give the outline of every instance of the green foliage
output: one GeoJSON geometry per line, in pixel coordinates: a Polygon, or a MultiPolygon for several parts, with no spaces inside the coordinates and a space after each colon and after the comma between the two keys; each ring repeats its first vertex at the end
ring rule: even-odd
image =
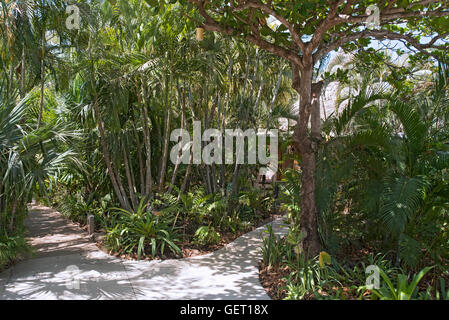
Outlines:
{"type": "MultiPolygon", "coordinates": [[[[447,186],[448,119],[447,108],[448,98],[446,82],[447,75],[440,70],[447,70],[444,66],[440,66],[437,78],[427,90],[411,97],[398,92],[394,95],[373,93],[365,94],[365,88],[360,89],[360,94],[354,97],[343,111],[331,117],[323,124],[326,139],[320,144],[317,178],[317,204],[319,211],[319,231],[325,250],[332,254],[331,265],[326,265],[323,259],[305,260],[297,246],[302,237],[299,231],[298,219],[292,219],[291,230],[284,240],[277,241],[291,246],[286,252],[280,246],[276,252],[282,252],[275,257],[280,269],[288,266],[290,273],[285,279],[285,299],[445,299],[447,295],[447,252],[448,236],[447,229],[449,204],[446,190],[447,186]],[[377,265],[381,270],[381,290],[367,290],[365,269],[370,265],[377,265]]],[[[300,173],[286,171],[283,192],[283,207],[291,213],[300,214],[300,209],[294,206],[299,202],[300,173]]]]}
{"type": "Polygon", "coordinates": [[[426,267],[417,274],[413,275],[410,283],[408,283],[408,277],[403,274],[399,274],[396,281],[396,286],[394,285],[392,280],[386,275],[384,271],[380,269],[380,274],[386,285],[382,286],[379,290],[372,289],[373,294],[382,300],[409,300],[414,299],[417,295],[417,287],[423,278],[433,267],[426,267]]]}
{"type": "Polygon", "coordinates": [[[200,226],[196,231],[194,235],[194,243],[197,243],[201,245],[206,245],[210,244],[214,245],[219,243],[220,239],[220,234],[216,231],[214,227],[210,226],[200,226]]]}
{"type": "Polygon", "coordinates": [[[442,261],[447,258],[447,251],[443,249],[447,242],[447,233],[444,227],[447,221],[449,198],[441,192],[447,185],[443,177],[448,164],[447,159],[447,115],[447,107],[443,107],[448,100],[447,90],[437,84],[443,82],[446,76],[440,75],[431,91],[409,97],[407,103],[402,101],[399,94],[376,96],[360,94],[346,108],[340,115],[329,120],[333,124],[326,129],[336,136],[323,144],[319,155],[318,174],[317,203],[320,213],[320,233],[324,243],[332,254],[351,244],[358,251],[364,246],[374,246],[379,252],[396,251],[396,260],[404,267],[416,271],[425,267],[428,258],[444,269],[442,261]]]}
{"type": "Polygon", "coordinates": [[[239,218],[243,221],[251,221],[249,222],[260,220],[269,216],[271,212],[273,202],[273,198],[265,193],[263,190],[255,188],[249,188],[251,189],[241,192],[239,199],[239,218]]]}
{"type": "Polygon", "coordinates": [[[181,254],[179,247],[175,244],[178,240],[176,231],[172,226],[175,217],[171,213],[150,212],[142,199],[136,212],[131,212],[118,208],[112,213],[110,218],[112,227],[107,228],[106,244],[111,250],[119,252],[132,253],[136,252],[139,260],[141,256],[145,256],[149,252],[152,257],[163,256],[167,247],[173,254],[181,254]]]}
{"type": "Polygon", "coordinates": [[[284,173],[283,183],[281,186],[281,208],[287,212],[290,218],[295,219],[299,216],[300,208],[300,195],[301,185],[300,181],[301,177],[301,173],[299,171],[291,169],[287,169],[284,173]]]}
{"type": "Polygon", "coordinates": [[[264,265],[269,266],[275,266],[282,262],[286,253],[290,251],[291,253],[291,247],[283,241],[280,237],[275,235],[271,225],[267,225],[264,231],[265,235],[263,240],[262,253],[264,265]]]}
{"type": "Polygon", "coordinates": [[[9,234],[4,230],[0,230],[0,272],[3,268],[8,266],[24,255],[31,252],[31,250],[22,232],[16,232],[16,234],[9,234]]]}
{"type": "MultiPolygon", "coordinates": [[[[448,17],[422,16],[447,13],[446,3],[416,4],[418,0],[391,1],[369,0],[333,6],[330,1],[270,1],[270,7],[261,2],[238,2],[245,7],[237,11],[234,2],[206,1],[204,11],[188,1],[119,0],[103,1],[76,1],[82,9],[82,27],[76,31],[66,30],[65,1],[0,1],[0,230],[6,230],[1,238],[0,263],[12,261],[24,244],[18,232],[26,215],[27,205],[33,196],[57,206],[64,215],[82,224],[93,213],[97,228],[107,228],[106,244],[116,252],[163,258],[168,251],[179,256],[178,242],[189,240],[202,244],[217,244],[222,233],[247,231],[270,215],[275,203],[271,192],[253,188],[260,165],[173,165],[168,158],[171,129],[182,127],[191,133],[193,121],[200,120],[203,128],[278,128],[279,118],[298,119],[291,108],[298,95],[291,87],[290,62],[301,68],[313,61],[321,63],[309,80],[338,81],[337,109],[323,125],[323,139],[318,143],[316,199],[320,238],[325,249],[333,259],[305,260],[298,245],[305,235],[300,232],[301,198],[301,171],[286,169],[279,199],[292,227],[285,239],[277,238],[269,226],[263,244],[263,261],[270,266],[286,264],[291,268],[288,298],[346,298],[343,290],[331,293],[330,286],[343,286],[352,293],[363,287],[366,263],[380,265],[389,277],[397,277],[400,290],[383,292],[383,296],[417,298],[402,275],[415,273],[428,265],[435,265],[434,273],[447,279],[449,198],[448,65],[442,60],[437,71],[433,62],[412,53],[404,64],[395,63],[390,52],[370,47],[372,35],[377,39],[393,33],[395,39],[447,34],[448,17]],[[383,22],[379,31],[360,29],[360,17],[372,3],[401,17],[383,22]],[[220,26],[228,26],[226,37],[207,31],[204,41],[196,41],[194,34],[203,13],[210,13],[220,26]],[[354,51],[349,59],[336,59],[328,65],[329,51],[341,47],[354,51]],[[262,48],[227,37],[231,34],[261,44],[262,48]],[[337,263],[336,257],[355,257],[361,260],[337,263]],[[418,75],[418,71],[431,71],[434,77],[418,75]],[[45,39],[56,34],[61,41],[45,39]],[[349,11],[353,17],[342,19],[349,11]],[[286,61],[272,54],[282,54],[286,61]]],[[[448,297],[444,284],[429,291],[429,297],[448,297]]],[[[291,131],[284,133],[284,144],[291,143],[291,131]]],[[[432,48],[432,57],[446,53],[432,48]]]]}
{"type": "Polygon", "coordinates": [[[307,294],[314,293],[312,294],[317,294],[319,289],[323,286],[325,282],[325,278],[323,276],[322,269],[317,261],[313,260],[308,260],[301,254],[295,263],[290,262],[289,267],[290,265],[293,269],[288,278],[287,285],[287,295],[286,300],[300,300],[305,298],[307,294]]]}
{"type": "Polygon", "coordinates": [[[440,291],[437,291],[436,294],[436,299],[439,300],[449,300],[449,286],[446,286],[445,281],[443,278],[440,278],[439,280],[440,287],[440,291]]]}

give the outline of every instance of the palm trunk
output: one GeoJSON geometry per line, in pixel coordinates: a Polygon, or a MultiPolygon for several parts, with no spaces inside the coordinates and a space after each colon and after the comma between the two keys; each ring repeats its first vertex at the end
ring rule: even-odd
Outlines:
{"type": "Polygon", "coordinates": [[[11,56],[10,63],[9,73],[7,79],[8,86],[7,87],[7,93],[8,97],[12,97],[13,90],[14,84],[14,61],[13,56],[11,56]]]}
{"type": "Polygon", "coordinates": [[[142,155],[143,146],[142,145],[137,130],[135,130],[136,141],[137,149],[137,156],[139,165],[139,169],[140,189],[140,194],[143,195],[145,194],[145,176],[143,160],[142,155]]]}
{"type": "MultiPolygon", "coordinates": [[[[226,175],[225,152],[225,148],[223,148],[222,153],[222,158],[223,160],[221,166],[221,182],[222,194],[224,197],[227,193],[226,184],[226,175]]],[[[226,126],[226,109],[228,108],[229,104],[229,95],[227,92],[226,96],[225,101],[223,104],[223,108],[221,126],[221,132],[223,139],[224,137],[226,126]]]]}
{"type": "Polygon", "coordinates": [[[203,165],[196,167],[198,168],[198,172],[202,179],[206,187],[207,194],[211,194],[212,192],[211,188],[210,181],[207,174],[206,169],[204,165],[203,165]]]}
{"type": "MultiPolygon", "coordinates": [[[[168,191],[169,195],[171,193],[176,180],[177,172],[179,167],[179,163],[182,155],[182,145],[180,145],[179,148],[178,152],[177,161],[173,172],[171,182],[168,191]]],[[[185,88],[183,88],[183,92],[181,96],[181,91],[178,84],[178,91],[179,99],[181,103],[181,130],[185,129],[184,128],[185,116],[185,97],[184,92],[185,88]]]]}
{"type": "MultiPolygon", "coordinates": [[[[210,171],[211,187],[213,193],[216,193],[218,190],[217,182],[216,178],[215,165],[213,162],[209,167],[210,167],[210,171]]],[[[219,96],[217,96],[215,101],[214,101],[212,105],[212,109],[210,113],[210,117],[208,123],[208,127],[213,122],[215,115],[216,111],[218,114],[219,102],[219,96]]]]}
{"type": "Polygon", "coordinates": [[[114,167],[113,165],[114,172],[117,182],[119,188],[124,199],[127,204],[128,208],[127,210],[131,210],[132,208],[128,200],[129,200],[123,184],[121,178],[119,170],[117,165],[115,165],[114,167]]]}
{"type": "Polygon", "coordinates": [[[181,196],[186,190],[187,183],[190,176],[192,166],[193,156],[194,155],[191,155],[189,164],[188,164],[181,188],[178,197],[178,202],[181,198],[181,196]]]}
{"type": "Polygon", "coordinates": [[[14,224],[17,208],[17,199],[13,194],[14,201],[13,199],[11,214],[11,218],[9,226],[9,231],[12,232],[14,228],[14,224]]]}
{"type": "MultiPolygon", "coordinates": [[[[171,112],[169,104],[169,86],[171,82],[167,77],[166,84],[165,101],[165,105],[167,109],[167,114],[165,128],[164,136],[163,153],[161,160],[160,173],[159,187],[159,191],[162,192],[164,188],[166,171],[167,166],[168,150],[170,135],[171,112]]],[[[171,74],[170,77],[171,79],[171,74]]]]}
{"type": "Polygon", "coordinates": [[[4,206],[3,204],[4,200],[2,195],[3,193],[3,186],[1,180],[0,183],[0,231],[3,230],[2,227],[2,221],[3,217],[2,216],[4,212],[4,206]]]}
{"type": "Polygon", "coordinates": [[[96,101],[94,103],[94,108],[97,118],[100,135],[100,142],[102,147],[103,155],[108,171],[109,176],[115,192],[118,199],[123,209],[127,210],[131,209],[128,201],[125,196],[121,191],[116,179],[115,175],[110,159],[108,148],[104,131],[104,127],[102,122],[99,108],[96,101]]]}
{"type": "Polygon", "coordinates": [[[213,163],[211,166],[211,172],[212,188],[214,193],[215,193],[219,190],[217,182],[217,177],[216,173],[215,166],[213,163]]]}
{"type": "MultiPolygon", "coordinates": [[[[158,148],[156,149],[160,150],[161,153],[163,149],[163,137],[162,130],[161,117],[159,117],[155,116],[154,120],[156,127],[157,137],[156,142],[157,140],[158,148]]],[[[159,169],[158,172],[156,179],[156,185],[160,179],[160,175],[162,163],[162,157],[159,157],[158,167],[157,168],[159,169]]]]}
{"type": "MultiPolygon", "coordinates": [[[[203,180],[205,183],[207,187],[208,194],[213,193],[210,176],[209,166],[207,165],[203,165],[200,167],[201,171],[201,175],[203,176],[203,180]]],[[[209,125],[208,121],[209,117],[208,101],[206,99],[206,104],[205,102],[206,107],[204,111],[204,122],[203,124],[204,130],[208,129],[209,125]]],[[[205,146],[207,144],[203,141],[201,141],[202,146],[202,150],[205,146]]],[[[204,96],[207,96],[207,83],[206,85],[205,92],[204,96]]],[[[199,101],[202,101],[202,97],[201,100],[199,101]]],[[[202,104],[203,103],[199,104],[202,105],[202,104]]]]}
{"type": "Polygon", "coordinates": [[[142,101],[143,103],[141,107],[141,114],[143,126],[144,140],[145,147],[146,153],[146,166],[145,189],[145,197],[147,198],[150,196],[153,182],[152,178],[151,163],[151,148],[150,131],[148,125],[148,114],[146,102],[146,92],[143,80],[142,81],[142,93],[143,97],[142,101]]]}
{"type": "Polygon", "coordinates": [[[98,104],[98,95],[96,89],[94,74],[94,68],[92,68],[91,73],[91,83],[93,91],[94,98],[93,105],[98,125],[100,136],[100,142],[102,149],[103,155],[107,168],[108,174],[110,178],[115,193],[123,209],[130,211],[131,209],[125,193],[122,193],[121,189],[117,181],[112,165],[109,154],[108,147],[105,135],[104,126],[102,121],[101,114],[98,104]]]}
{"type": "Polygon", "coordinates": [[[171,112],[169,108],[168,107],[167,114],[166,123],[164,137],[164,143],[162,159],[161,166],[160,174],[159,187],[159,191],[162,192],[164,188],[166,171],[168,154],[168,150],[170,134],[171,112]]]}
{"type": "Polygon", "coordinates": [[[239,185],[238,183],[238,179],[240,171],[240,165],[236,163],[234,168],[234,172],[231,184],[231,188],[228,199],[228,206],[227,213],[229,216],[232,212],[232,209],[235,202],[234,196],[238,193],[238,190],[239,185]]]}
{"type": "Polygon", "coordinates": [[[122,150],[124,161],[125,171],[128,183],[128,187],[132,205],[133,205],[133,208],[136,212],[138,205],[137,200],[135,194],[135,187],[130,169],[127,153],[124,146],[123,145],[122,150]]]}
{"type": "Polygon", "coordinates": [[[37,127],[39,129],[41,125],[42,118],[44,106],[44,95],[45,75],[45,28],[43,28],[42,33],[42,37],[41,58],[41,89],[40,106],[38,118],[37,127]]]}
{"type": "Polygon", "coordinates": [[[25,96],[25,87],[26,81],[25,83],[26,70],[25,72],[26,64],[26,60],[25,43],[24,46],[22,50],[22,54],[21,71],[20,92],[20,96],[22,100],[25,96]]]}

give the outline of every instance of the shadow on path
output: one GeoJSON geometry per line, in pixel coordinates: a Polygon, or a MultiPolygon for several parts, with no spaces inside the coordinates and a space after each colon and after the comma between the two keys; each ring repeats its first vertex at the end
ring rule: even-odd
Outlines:
{"type": "MultiPolygon", "coordinates": [[[[262,243],[264,226],[240,237],[223,248],[207,255],[175,260],[153,261],[133,261],[123,260],[110,256],[98,249],[85,232],[53,210],[45,207],[32,207],[26,224],[30,231],[29,241],[37,251],[37,257],[19,263],[0,274],[0,299],[78,299],[82,300],[93,299],[182,299],[186,300],[217,299],[244,300],[251,299],[269,299],[259,281],[257,264],[261,257],[260,247],[262,243]]],[[[280,226],[282,221],[278,220],[271,223],[276,234],[285,234],[288,228],[280,226]]]]}

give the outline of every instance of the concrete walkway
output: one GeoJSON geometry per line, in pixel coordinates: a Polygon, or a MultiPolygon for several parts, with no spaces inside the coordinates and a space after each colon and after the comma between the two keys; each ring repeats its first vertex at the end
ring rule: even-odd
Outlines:
{"type": "MultiPolygon", "coordinates": [[[[256,299],[269,299],[259,281],[257,264],[261,257],[261,246],[265,227],[261,227],[237,239],[225,247],[210,254],[183,259],[158,261],[128,261],[110,256],[98,249],[94,243],[90,241],[86,233],[74,224],[69,222],[54,210],[42,207],[33,207],[30,211],[26,224],[30,231],[30,242],[37,250],[37,257],[23,261],[0,274],[0,300],[25,299],[161,299],[169,300],[174,299],[194,300],[209,299],[229,299],[233,300],[256,299]]],[[[271,223],[276,234],[285,234],[288,228],[281,225],[281,219],[271,223]]]]}

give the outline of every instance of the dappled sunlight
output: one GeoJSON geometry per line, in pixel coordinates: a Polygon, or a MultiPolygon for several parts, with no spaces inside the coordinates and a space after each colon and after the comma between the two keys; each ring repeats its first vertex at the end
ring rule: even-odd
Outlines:
{"type": "MultiPolygon", "coordinates": [[[[71,224],[53,210],[39,208],[30,212],[27,223],[30,229],[30,241],[38,248],[37,257],[19,263],[12,268],[0,274],[0,280],[3,288],[0,292],[0,299],[12,300],[17,299],[74,299],[79,300],[102,299],[241,299],[269,299],[259,282],[257,263],[261,259],[260,248],[264,234],[262,227],[240,237],[223,248],[208,254],[185,259],[142,261],[123,260],[108,255],[96,247],[93,243],[86,240],[87,236],[82,230],[71,224]]],[[[286,232],[287,228],[281,228],[281,220],[272,222],[274,230],[281,234],[286,232]]]]}

